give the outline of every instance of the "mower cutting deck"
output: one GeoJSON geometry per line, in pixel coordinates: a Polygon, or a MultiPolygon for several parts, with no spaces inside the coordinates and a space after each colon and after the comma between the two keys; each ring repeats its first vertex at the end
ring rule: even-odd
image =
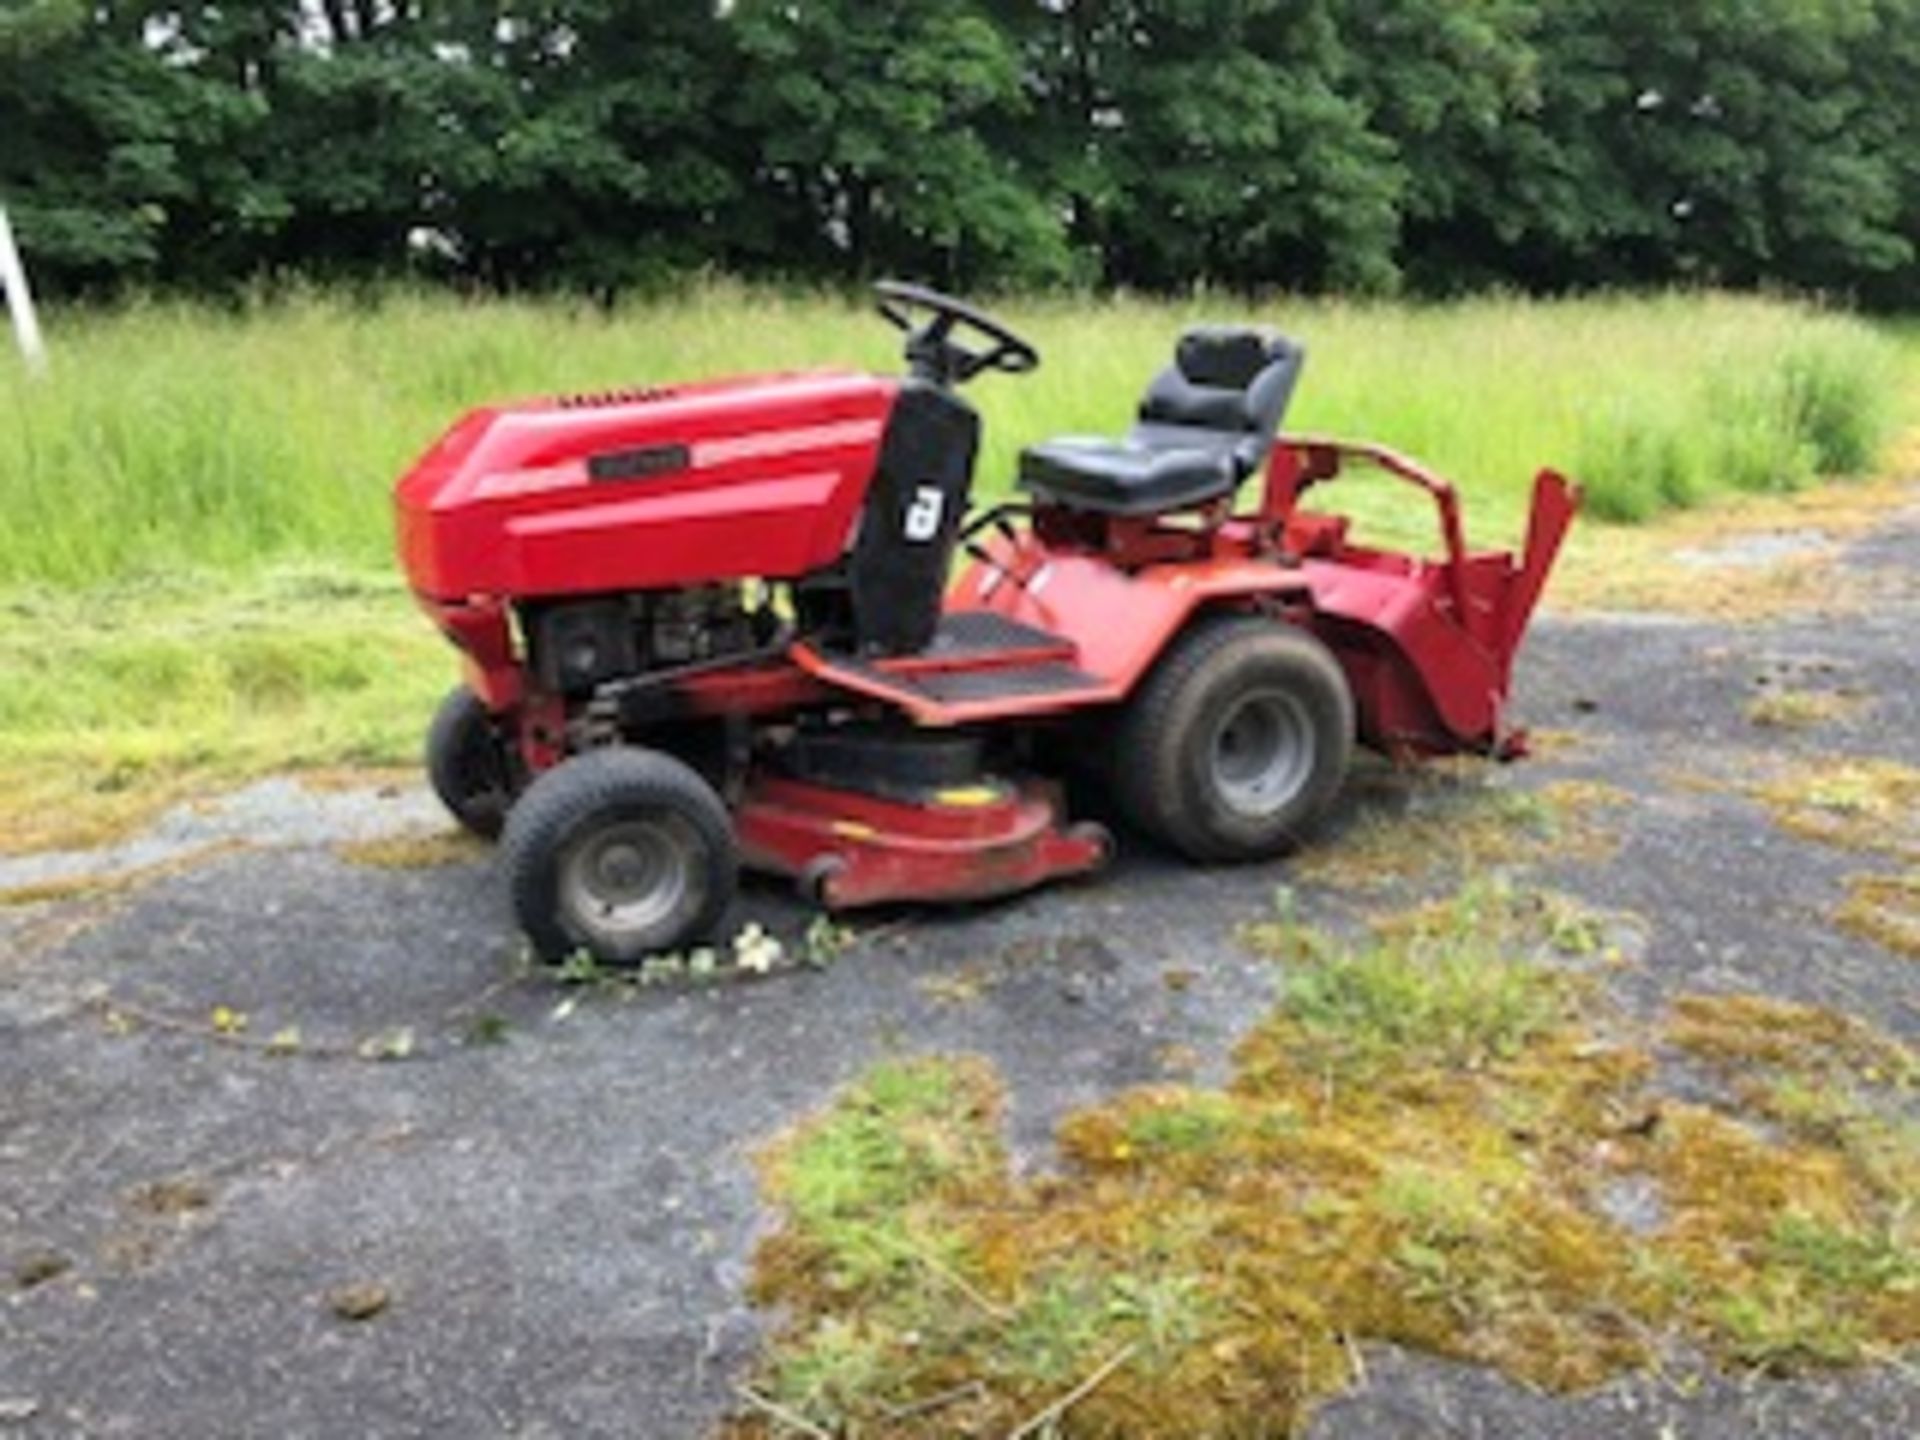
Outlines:
{"type": "Polygon", "coordinates": [[[618,964],[706,937],[724,920],[741,865],[789,877],[824,906],[982,899],[1100,868],[1114,847],[1103,827],[1067,817],[1061,782],[1069,768],[1103,781],[1133,825],[1197,861],[1259,860],[1294,847],[1338,792],[1356,740],[1396,756],[1521,753],[1504,715],[1514,656],[1578,501],[1577,490],[1542,471],[1523,552],[1469,553],[1451,485],[1381,447],[1278,435],[1305,356],[1283,336],[1242,326],[1186,334],[1123,438],[1049,440],[1021,456],[1022,501],[966,518],[980,423],[958,390],[983,372],[1028,373],[1035,350],[994,319],[931,290],[884,284],[880,310],[907,335],[904,379],[830,371],[661,387],[479,410],[461,420],[398,484],[400,554],[419,601],[466,657],[467,683],[449,696],[429,734],[428,770],[448,808],[475,833],[501,835],[516,914],[540,955],[556,960],[581,949],[618,964]],[[1421,489],[1435,506],[1443,550],[1431,560],[1355,545],[1342,518],[1303,509],[1303,496],[1360,462],[1421,489]],[[1238,491],[1258,479],[1258,503],[1236,510],[1238,491]],[[956,550],[969,560],[949,590],[956,550]]]}

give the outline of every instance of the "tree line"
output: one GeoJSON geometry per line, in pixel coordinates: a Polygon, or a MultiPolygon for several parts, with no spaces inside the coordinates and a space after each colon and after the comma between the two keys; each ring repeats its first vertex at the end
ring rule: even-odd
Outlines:
{"type": "Polygon", "coordinates": [[[1443,294],[1494,284],[1537,290],[1678,283],[1817,289],[1888,307],[1920,305],[1920,0],[721,0],[0,0],[0,190],[41,284],[66,295],[137,286],[215,290],[267,276],[355,279],[418,272],[485,287],[561,287],[613,293],[701,268],[807,280],[897,272],[962,287],[1068,284],[1167,290],[1196,285],[1443,294]]]}

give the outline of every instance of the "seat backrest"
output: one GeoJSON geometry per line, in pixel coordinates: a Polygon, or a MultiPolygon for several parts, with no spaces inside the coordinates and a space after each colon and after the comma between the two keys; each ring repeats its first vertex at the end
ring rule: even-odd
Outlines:
{"type": "Polygon", "coordinates": [[[1234,439],[1234,451],[1243,475],[1260,465],[1270,448],[1304,364],[1304,348],[1274,331],[1250,327],[1205,326],[1188,331],[1177,344],[1175,363],[1152,381],[1138,409],[1141,439],[1172,438],[1165,427],[1178,431],[1213,432],[1219,440],[1234,439]]]}

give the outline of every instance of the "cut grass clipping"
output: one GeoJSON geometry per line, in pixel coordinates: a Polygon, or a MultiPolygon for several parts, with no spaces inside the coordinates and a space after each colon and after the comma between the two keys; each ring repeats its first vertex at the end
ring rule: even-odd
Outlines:
{"type": "Polygon", "coordinates": [[[490,853],[490,847],[484,842],[462,831],[448,829],[422,833],[416,832],[342,843],[335,846],[335,853],[348,863],[376,869],[401,870],[423,870],[480,862],[490,853]]]}
{"type": "Polygon", "coordinates": [[[1656,1360],[1673,1337],[1730,1366],[1785,1371],[1887,1357],[1920,1339],[1920,1144],[1903,1112],[1920,1081],[1913,1054],[1862,1025],[1822,1012],[1745,997],[1691,997],[1653,1033],[1610,1008],[1568,937],[1565,904],[1484,886],[1388,923],[1358,949],[1303,943],[1274,1012],[1243,1042],[1227,1089],[1160,1086],[1128,1093],[1064,1121],[1060,1173],[1016,1180],[1001,1141],[1001,1093],[982,1062],[934,1058],[885,1062],[765,1154],[764,1185],[783,1222],[758,1254],[755,1297],[786,1317],[731,1433],[774,1434],[791,1421],[846,1436],[1062,1434],[1093,1436],[1282,1434],[1356,1376],[1358,1344],[1382,1340],[1483,1363],[1552,1390],[1585,1387],[1656,1360]],[[1720,1078],[1716,1104],[1662,1100],[1652,1085],[1661,1046],[1720,1078]]]}

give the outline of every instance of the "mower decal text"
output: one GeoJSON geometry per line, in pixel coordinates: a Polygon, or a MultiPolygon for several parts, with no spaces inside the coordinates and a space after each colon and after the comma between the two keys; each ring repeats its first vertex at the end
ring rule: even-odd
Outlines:
{"type": "Polygon", "coordinates": [[[638,448],[593,455],[587,461],[588,473],[593,480],[600,482],[628,481],[684,471],[690,465],[690,451],[687,445],[675,443],[638,448]]]}
{"type": "Polygon", "coordinates": [[[910,541],[923,543],[931,540],[937,535],[945,506],[945,496],[938,486],[924,485],[917,488],[913,500],[906,513],[904,528],[905,538],[910,541]]]}
{"type": "Polygon", "coordinates": [[[768,458],[805,451],[870,444],[878,439],[882,426],[878,419],[842,422],[724,439],[697,442],[692,448],[693,468],[708,468],[750,459],[768,458]]]}

